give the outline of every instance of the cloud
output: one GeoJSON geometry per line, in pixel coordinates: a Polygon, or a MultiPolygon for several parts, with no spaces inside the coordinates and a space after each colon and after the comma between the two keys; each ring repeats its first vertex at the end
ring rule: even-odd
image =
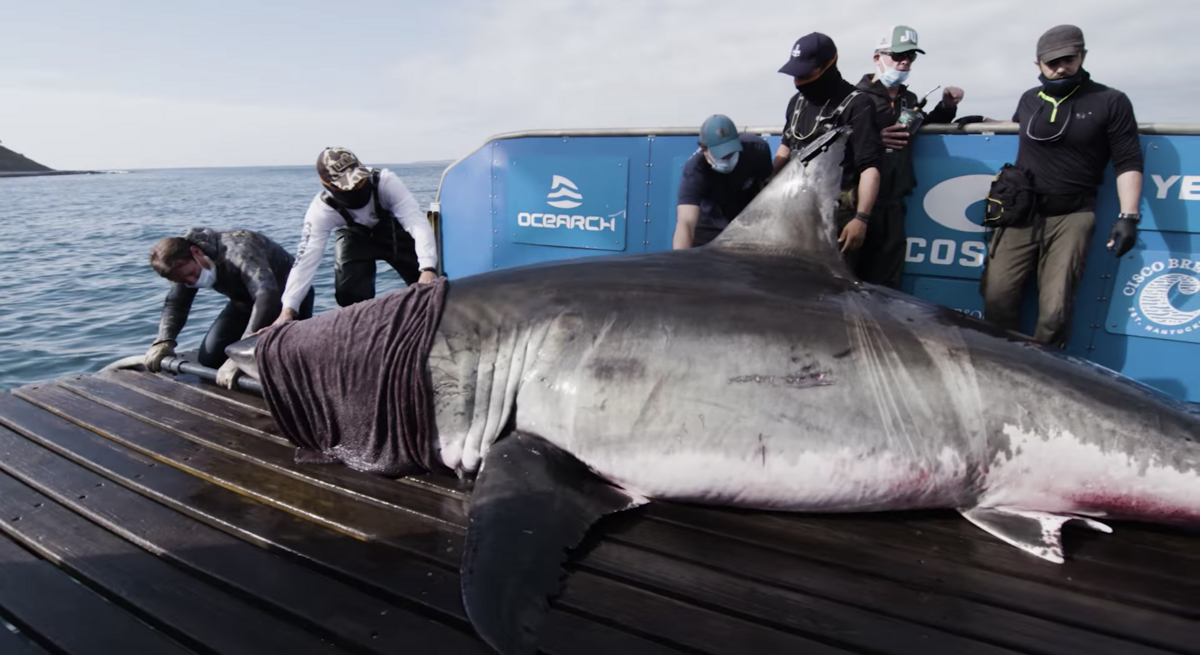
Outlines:
{"type": "MultiPolygon", "coordinates": [[[[221,101],[179,96],[178,83],[136,94],[86,87],[68,71],[0,75],[0,138],[17,144],[28,155],[55,167],[94,168],[173,166],[308,164],[322,146],[338,144],[353,148],[371,161],[457,158],[499,132],[549,128],[696,126],[711,113],[726,113],[742,126],[781,127],[792,80],[778,73],[797,37],[814,30],[830,34],[840,47],[840,70],[852,82],[871,70],[872,44],[896,21],[915,27],[928,54],[919,59],[909,80],[917,94],[945,85],[961,86],[967,95],[959,113],[1009,118],[1021,92],[1037,84],[1033,57],[1037,37],[1050,26],[1069,21],[1084,28],[1090,51],[1086,66],[1098,80],[1129,93],[1141,122],[1190,121],[1200,94],[1189,60],[1178,55],[1178,44],[1190,41],[1190,25],[1200,20],[1200,3],[1131,5],[1110,0],[988,3],[932,2],[904,4],[844,0],[820,5],[786,0],[728,3],[711,0],[532,0],[504,3],[473,2],[441,5],[412,29],[437,33],[419,48],[398,47],[393,55],[364,58],[341,75],[314,68],[314,63],[247,55],[239,75],[221,101]],[[302,91],[268,84],[274,79],[311,81],[302,91]],[[256,79],[264,81],[257,95],[244,92],[256,79]]],[[[403,23],[403,7],[380,8],[372,20],[403,23]]]]}

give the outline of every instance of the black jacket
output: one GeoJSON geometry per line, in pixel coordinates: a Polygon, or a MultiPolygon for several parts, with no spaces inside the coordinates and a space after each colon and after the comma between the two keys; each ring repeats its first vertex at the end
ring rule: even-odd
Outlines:
{"type": "MultiPolygon", "coordinates": [[[[917,184],[912,157],[912,145],[915,140],[911,139],[909,147],[896,151],[884,147],[880,169],[881,183],[878,197],[880,201],[901,199],[910,194],[917,184]]],[[[887,88],[879,81],[872,82],[872,74],[866,74],[855,87],[868,95],[874,104],[876,128],[880,130],[895,124],[904,108],[916,106],[919,98],[904,85],[900,85],[895,99],[889,96],[887,88]]],[[[928,113],[925,123],[951,123],[956,116],[957,108],[948,107],[940,102],[928,113]]]]}

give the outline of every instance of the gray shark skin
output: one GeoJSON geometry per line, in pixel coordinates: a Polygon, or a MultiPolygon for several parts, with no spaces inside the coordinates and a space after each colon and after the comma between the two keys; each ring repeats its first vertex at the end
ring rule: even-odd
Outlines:
{"type": "Polygon", "coordinates": [[[714,242],[693,250],[575,259],[496,271],[451,281],[428,363],[434,393],[438,447],[446,467],[476,480],[462,572],[464,603],[475,629],[499,653],[533,653],[541,613],[561,581],[560,563],[594,520],[654,499],[797,512],[852,512],[952,508],[989,533],[1040,558],[1063,563],[1059,529],[1069,520],[1106,532],[1105,519],[1200,525],[1200,420],[1172,398],[1101,367],[1051,351],[984,322],[902,293],[858,282],[840,262],[833,217],[842,147],[839,142],[806,166],[794,160],[714,242]]]}
{"type": "Polygon", "coordinates": [[[228,357],[236,363],[240,371],[255,380],[260,380],[256,357],[256,345],[261,335],[256,335],[238,341],[226,347],[225,352],[228,357]]]}

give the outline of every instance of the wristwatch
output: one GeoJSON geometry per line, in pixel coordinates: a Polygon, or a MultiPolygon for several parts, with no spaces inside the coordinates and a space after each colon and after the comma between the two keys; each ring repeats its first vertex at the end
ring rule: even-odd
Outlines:
{"type": "Polygon", "coordinates": [[[866,213],[860,211],[855,213],[855,218],[869,224],[870,214],[866,213]]]}
{"type": "Polygon", "coordinates": [[[1140,224],[1141,218],[1142,218],[1140,213],[1121,213],[1117,216],[1118,220],[1127,219],[1132,220],[1136,224],[1140,224]]]}
{"type": "Polygon", "coordinates": [[[437,272],[436,268],[432,267],[423,267],[425,268],[421,268],[419,272],[427,272],[425,271],[432,272],[437,273],[437,272]]]}

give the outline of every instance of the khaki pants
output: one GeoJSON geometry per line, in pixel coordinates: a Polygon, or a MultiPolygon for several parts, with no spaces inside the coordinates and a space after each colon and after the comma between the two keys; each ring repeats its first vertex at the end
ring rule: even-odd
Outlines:
{"type": "Polygon", "coordinates": [[[993,236],[981,281],[980,290],[985,302],[984,318],[1003,328],[1017,331],[1020,324],[1021,291],[1028,277],[1036,266],[1038,275],[1039,303],[1038,317],[1034,339],[1042,343],[1060,348],[1065,347],[1070,330],[1077,286],[1082,275],[1095,225],[1095,212],[1087,211],[1045,218],[1043,238],[1039,241],[1032,240],[1033,227],[1000,229],[993,236]]]}

